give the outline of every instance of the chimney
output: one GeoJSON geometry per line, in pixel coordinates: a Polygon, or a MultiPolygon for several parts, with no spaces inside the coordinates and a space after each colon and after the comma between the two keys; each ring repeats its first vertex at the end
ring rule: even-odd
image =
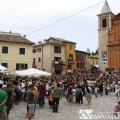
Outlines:
{"type": "Polygon", "coordinates": [[[26,38],[26,35],[23,35],[24,38],[26,38]]]}
{"type": "Polygon", "coordinates": [[[43,41],[38,41],[38,44],[41,44],[42,42],[43,41]]]}

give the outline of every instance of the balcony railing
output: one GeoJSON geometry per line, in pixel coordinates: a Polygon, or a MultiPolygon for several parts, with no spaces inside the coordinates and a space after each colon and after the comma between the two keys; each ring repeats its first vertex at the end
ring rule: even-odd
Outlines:
{"type": "Polygon", "coordinates": [[[57,67],[62,68],[64,65],[65,67],[65,64],[62,60],[56,61],[54,59],[53,63],[53,67],[57,67]]]}

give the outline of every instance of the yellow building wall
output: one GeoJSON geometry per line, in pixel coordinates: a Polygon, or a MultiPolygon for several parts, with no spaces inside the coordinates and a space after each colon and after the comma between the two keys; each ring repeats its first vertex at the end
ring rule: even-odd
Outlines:
{"type": "Polygon", "coordinates": [[[76,44],[68,43],[64,43],[66,44],[65,47],[66,55],[65,53],[66,57],[66,72],[70,71],[69,70],[68,68],[69,62],[68,63],[69,54],[73,54],[73,64],[71,64],[72,66],[71,72],[75,72],[74,71],[76,68],[76,54],[75,50],[76,48],[76,44]],[[71,50],[70,48],[71,45],[71,50]]]}
{"type": "Polygon", "coordinates": [[[17,43],[7,42],[0,42],[0,64],[3,63],[8,63],[8,71],[13,72],[14,72],[15,69],[16,71],[16,63],[21,63],[28,64],[28,68],[31,68],[32,66],[32,44],[17,43]],[[2,46],[7,46],[8,48],[8,52],[7,54],[3,54],[2,51],[2,46]],[[25,55],[20,55],[19,52],[19,48],[25,48],[25,55]]]}
{"type": "Polygon", "coordinates": [[[34,53],[33,54],[33,58],[35,58],[35,65],[37,69],[41,69],[42,70],[43,69],[42,66],[42,45],[40,46],[34,47],[35,50],[36,48],[36,52],[34,53]],[[41,51],[39,52],[37,52],[37,49],[38,49],[41,48],[41,51]],[[38,62],[38,58],[40,58],[41,60],[40,62],[38,62]]]}
{"type": "Polygon", "coordinates": [[[88,69],[90,68],[90,57],[89,56],[91,55],[86,55],[85,62],[85,68],[88,69]]]}

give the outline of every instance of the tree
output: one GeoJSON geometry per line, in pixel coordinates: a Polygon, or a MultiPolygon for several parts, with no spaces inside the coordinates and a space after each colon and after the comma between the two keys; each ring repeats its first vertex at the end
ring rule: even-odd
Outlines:
{"type": "Polygon", "coordinates": [[[98,55],[99,53],[99,48],[97,48],[96,52],[95,50],[95,55],[98,55]]]}
{"type": "Polygon", "coordinates": [[[99,53],[99,49],[98,49],[94,52],[92,52],[92,55],[98,55],[99,53]]]}

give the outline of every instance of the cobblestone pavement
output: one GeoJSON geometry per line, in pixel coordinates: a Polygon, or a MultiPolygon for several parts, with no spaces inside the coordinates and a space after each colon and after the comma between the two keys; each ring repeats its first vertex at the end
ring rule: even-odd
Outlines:
{"type": "MultiPolygon", "coordinates": [[[[77,106],[74,102],[72,105],[66,102],[66,99],[64,98],[60,101],[59,112],[57,113],[53,113],[47,104],[47,100],[46,103],[46,104],[45,108],[41,109],[37,106],[37,109],[35,113],[35,118],[34,116],[33,120],[80,120],[79,117],[79,110],[82,109],[91,109],[96,112],[113,112],[113,110],[115,103],[115,97],[111,95],[107,96],[106,96],[95,98],[93,95],[92,98],[92,103],[93,104],[89,105],[86,103],[86,99],[84,97],[84,104],[82,105],[77,104],[77,106]]],[[[9,120],[28,120],[25,118],[26,112],[26,103],[23,102],[18,105],[16,107],[15,105],[11,112],[9,118],[9,120]]]]}

